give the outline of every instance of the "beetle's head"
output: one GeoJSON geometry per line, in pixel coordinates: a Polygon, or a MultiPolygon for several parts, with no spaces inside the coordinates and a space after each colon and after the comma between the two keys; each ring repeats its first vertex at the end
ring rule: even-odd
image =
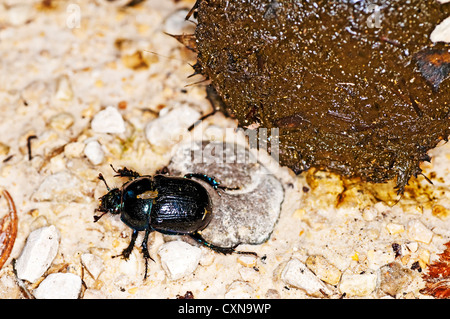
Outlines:
{"type": "Polygon", "coordinates": [[[99,174],[99,179],[103,181],[107,187],[108,193],[101,197],[100,198],[100,206],[95,210],[104,213],[98,216],[94,216],[94,222],[98,221],[101,217],[107,213],[116,214],[120,213],[121,209],[121,189],[117,188],[110,189],[107,184],[105,180],[101,174],[99,174]]]}

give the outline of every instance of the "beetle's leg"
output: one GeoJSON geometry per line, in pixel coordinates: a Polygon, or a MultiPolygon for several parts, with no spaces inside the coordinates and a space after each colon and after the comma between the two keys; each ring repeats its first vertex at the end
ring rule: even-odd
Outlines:
{"type": "Polygon", "coordinates": [[[184,177],[189,179],[196,178],[201,180],[207,183],[212,186],[216,191],[220,186],[220,182],[216,181],[214,177],[211,177],[205,174],[191,173],[187,173],[189,174],[185,174],[184,177]]]}
{"type": "Polygon", "coordinates": [[[138,231],[137,230],[133,230],[131,240],[127,248],[124,249],[120,255],[113,256],[113,258],[117,257],[121,257],[120,256],[127,260],[129,257],[133,249],[138,235],[138,231]]]}
{"type": "Polygon", "coordinates": [[[203,238],[199,232],[195,232],[188,235],[194,239],[198,242],[215,251],[219,253],[226,254],[236,253],[239,254],[249,254],[257,256],[255,252],[237,251],[235,249],[238,245],[231,247],[223,247],[217,246],[208,242],[203,238]]]}
{"type": "Polygon", "coordinates": [[[235,251],[234,247],[220,247],[212,244],[208,242],[202,237],[200,233],[196,232],[189,234],[190,237],[194,239],[198,242],[215,251],[224,254],[230,254],[234,252],[236,252],[235,251]]]}
{"type": "MultiPolygon", "coordinates": [[[[240,188],[232,188],[224,186],[221,186],[219,182],[213,177],[211,177],[205,174],[191,173],[187,174],[183,177],[191,179],[192,178],[196,178],[201,180],[207,183],[211,186],[217,191],[218,189],[227,190],[236,190],[240,188]]],[[[218,194],[220,195],[219,191],[218,194]]]]}
{"type": "MultiPolygon", "coordinates": [[[[201,123],[207,118],[216,114],[217,112],[217,110],[213,110],[213,111],[209,113],[204,115],[190,126],[189,126],[187,130],[190,131],[191,131],[201,123]]],[[[195,73],[192,75],[196,75],[195,73]]]]}
{"type": "Polygon", "coordinates": [[[121,169],[116,170],[113,166],[114,165],[110,164],[111,167],[116,174],[115,177],[130,177],[128,178],[133,179],[141,176],[140,175],[140,174],[136,172],[125,167],[121,169]]]}
{"type": "MultiPolygon", "coordinates": [[[[210,103],[213,109],[210,113],[204,115],[186,130],[191,131],[203,121],[207,118],[214,115],[218,112],[220,112],[226,116],[226,117],[230,117],[230,115],[226,108],[227,108],[226,105],[221,98],[215,89],[212,85],[207,85],[206,87],[206,91],[207,95],[206,98],[210,103]]],[[[193,75],[195,75],[201,73],[201,71],[198,71],[194,68],[197,64],[193,66],[195,71],[193,75]]]]}
{"type": "Polygon", "coordinates": [[[150,260],[155,261],[151,257],[148,251],[148,247],[147,244],[149,235],[151,231],[148,229],[146,229],[145,232],[144,238],[141,246],[142,248],[142,252],[145,262],[145,270],[144,279],[148,278],[147,277],[148,261],[148,259],[152,259],[150,260]]]}
{"type": "Polygon", "coordinates": [[[219,182],[213,177],[211,177],[205,174],[191,173],[189,173],[184,176],[184,177],[189,179],[194,178],[195,178],[199,179],[207,183],[212,186],[215,190],[219,189],[230,190],[235,190],[240,188],[232,188],[224,186],[221,186],[219,182]]]}

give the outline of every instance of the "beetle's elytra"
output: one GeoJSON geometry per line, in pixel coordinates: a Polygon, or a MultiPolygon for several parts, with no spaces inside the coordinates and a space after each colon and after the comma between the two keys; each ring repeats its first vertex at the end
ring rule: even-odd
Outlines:
{"type": "Polygon", "coordinates": [[[235,247],[220,247],[206,241],[200,233],[211,221],[213,206],[208,192],[203,185],[192,178],[197,178],[209,184],[215,191],[219,188],[227,189],[213,178],[203,174],[187,174],[183,177],[160,175],[143,175],[126,168],[115,170],[117,177],[128,177],[129,181],[123,184],[121,188],[110,189],[101,173],[98,178],[105,183],[108,193],[100,198],[100,206],[96,210],[104,213],[93,218],[97,221],[106,213],[119,214],[122,221],[133,230],[130,243],[119,256],[128,259],[134,246],[139,231],[145,232],[142,244],[142,251],[145,261],[145,279],[147,275],[147,270],[149,255],[147,244],[149,234],[153,231],[171,235],[187,235],[204,245],[217,252],[225,254],[233,253],[256,254],[252,252],[241,252],[235,251],[235,247]]]}

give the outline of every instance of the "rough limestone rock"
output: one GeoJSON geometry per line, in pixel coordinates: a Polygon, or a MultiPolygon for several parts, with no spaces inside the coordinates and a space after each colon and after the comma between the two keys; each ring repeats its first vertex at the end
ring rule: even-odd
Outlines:
{"type": "Polygon", "coordinates": [[[239,145],[216,142],[198,142],[181,146],[173,158],[168,168],[171,174],[183,175],[187,173],[202,173],[215,178],[224,186],[237,189],[216,191],[204,183],[209,191],[213,204],[213,215],[211,223],[201,232],[205,239],[217,245],[228,247],[240,244],[261,244],[269,238],[278,219],[284,196],[284,190],[280,181],[252,156],[247,149],[239,145]]]}

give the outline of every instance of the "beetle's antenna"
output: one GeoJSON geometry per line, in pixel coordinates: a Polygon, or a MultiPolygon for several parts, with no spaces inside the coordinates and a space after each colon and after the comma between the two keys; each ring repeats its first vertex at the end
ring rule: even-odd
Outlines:
{"type": "Polygon", "coordinates": [[[108,191],[110,191],[110,188],[107,183],[105,179],[101,173],[99,173],[98,179],[103,181],[108,191]]]}

